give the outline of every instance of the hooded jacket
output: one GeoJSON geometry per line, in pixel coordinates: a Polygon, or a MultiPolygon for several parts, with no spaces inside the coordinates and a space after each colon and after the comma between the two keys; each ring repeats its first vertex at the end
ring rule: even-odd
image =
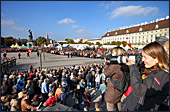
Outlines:
{"type": "MultiPolygon", "coordinates": [[[[106,102],[115,104],[115,103],[119,102],[123,94],[124,93],[122,93],[116,89],[115,90],[114,86],[110,80],[109,80],[107,84],[107,86],[105,94],[105,100],[106,102]]],[[[104,68],[104,73],[106,77],[111,78],[115,80],[119,80],[123,75],[123,72],[121,70],[121,65],[117,64],[112,64],[110,65],[105,65],[104,68]]]]}

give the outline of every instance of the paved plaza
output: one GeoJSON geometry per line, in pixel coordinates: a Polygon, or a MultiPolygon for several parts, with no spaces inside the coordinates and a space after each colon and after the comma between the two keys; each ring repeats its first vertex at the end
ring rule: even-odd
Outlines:
{"type": "MultiPolygon", "coordinates": [[[[104,60],[100,59],[93,59],[85,57],[77,57],[69,58],[66,56],[59,55],[47,53],[44,54],[46,55],[42,54],[42,68],[55,68],[53,69],[66,66],[67,67],[74,65],[82,65],[93,64],[95,62],[98,64],[100,64],[104,62],[104,60]]],[[[27,52],[21,52],[22,56],[21,55],[21,59],[18,59],[18,52],[8,52],[7,55],[7,57],[10,57],[15,56],[17,59],[16,64],[17,65],[10,69],[14,70],[18,69],[22,71],[24,70],[28,70],[30,65],[31,65],[35,68],[39,68],[37,67],[40,66],[40,57],[37,57],[37,52],[32,52],[32,54],[30,54],[30,57],[27,57],[27,52]]],[[[3,55],[1,52],[1,56],[3,55]]]]}

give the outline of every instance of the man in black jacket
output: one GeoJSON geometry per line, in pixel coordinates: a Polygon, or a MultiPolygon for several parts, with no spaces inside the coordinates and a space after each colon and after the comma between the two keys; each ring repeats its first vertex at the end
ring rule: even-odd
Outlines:
{"type": "Polygon", "coordinates": [[[86,74],[87,87],[89,90],[91,87],[92,76],[89,70],[87,76],[86,74]]]}

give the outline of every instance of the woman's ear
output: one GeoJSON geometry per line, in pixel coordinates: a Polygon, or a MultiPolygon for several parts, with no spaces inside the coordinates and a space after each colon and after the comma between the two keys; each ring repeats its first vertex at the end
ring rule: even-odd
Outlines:
{"type": "Polygon", "coordinates": [[[160,62],[158,61],[158,57],[156,57],[155,60],[156,63],[160,62]]]}

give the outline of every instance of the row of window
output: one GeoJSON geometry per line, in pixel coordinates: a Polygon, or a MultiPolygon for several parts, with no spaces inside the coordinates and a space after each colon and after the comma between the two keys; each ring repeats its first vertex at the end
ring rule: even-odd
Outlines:
{"type": "MultiPolygon", "coordinates": [[[[141,33],[135,33],[137,34],[141,34],[148,33],[150,32],[145,32],[141,33]]],[[[156,25],[155,28],[156,29],[160,28],[159,27],[159,25],[156,25]]],[[[142,28],[141,29],[140,27],[139,30],[140,32],[144,30],[142,28]]],[[[126,30],[126,33],[129,33],[129,30],[126,30]]],[[[151,33],[156,32],[158,31],[156,30],[156,31],[152,31],[151,33]]],[[[119,32],[115,32],[115,35],[119,34],[117,33],[119,32]]],[[[107,35],[108,36],[110,36],[109,32],[107,35]]],[[[164,29],[164,31],[167,31],[167,29],[164,29]]],[[[159,31],[161,32],[162,30],[157,30],[159,31]]]]}
{"type": "MultiPolygon", "coordinates": [[[[144,37],[144,36],[135,37],[131,37],[127,38],[128,37],[124,38],[126,37],[120,38],[109,38],[111,39],[106,38],[101,41],[104,43],[115,41],[121,41],[132,42],[130,43],[135,42],[140,42],[138,41],[143,42],[148,42],[148,40],[152,40],[149,42],[153,42],[151,41],[156,39],[153,39],[158,36],[156,35],[151,35],[150,39],[149,36],[144,37]]],[[[160,36],[161,36],[161,35],[160,34],[160,36]]]]}

